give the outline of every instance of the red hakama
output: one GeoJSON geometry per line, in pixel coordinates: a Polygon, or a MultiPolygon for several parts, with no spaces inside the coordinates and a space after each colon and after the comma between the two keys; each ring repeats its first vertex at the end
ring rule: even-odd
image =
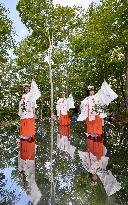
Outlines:
{"type": "Polygon", "coordinates": [[[59,125],[61,126],[65,126],[70,125],[70,120],[69,113],[66,115],[64,115],[60,114],[59,119],[59,125]]]}
{"type": "Polygon", "coordinates": [[[89,121],[88,117],[86,120],[87,129],[87,133],[89,134],[94,134],[101,135],[102,133],[102,121],[103,119],[98,116],[100,115],[96,115],[95,118],[95,120],[89,121]]]}
{"type": "Polygon", "coordinates": [[[23,118],[25,119],[20,119],[20,136],[28,136],[32,137],[35,136],[35,118],[23,118]]]}

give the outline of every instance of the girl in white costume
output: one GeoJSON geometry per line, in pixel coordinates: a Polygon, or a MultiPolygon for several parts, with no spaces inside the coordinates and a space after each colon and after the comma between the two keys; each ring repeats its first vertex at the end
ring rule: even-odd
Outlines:
{"type": "Polygon", "coordinates": [[[33,138],[35,135],[35,116],[36,100],[41,96],[40,91],[39,91],[36,83],[34,82],[36,81],[32,81],[31,86],[29,84],[25,84],[24,87],[24,93],[19,104],[19,113],[18,113],[20,117],[20,134],[21,138],[33,138]]]}
{"type": "Polygon", "coordinates": [[[78,118],[78,121],[85,121],[87,126],[87,133],[92,135],[96,134],[97,135],[101,135],[102,133],[102,128],[104,120],[103,120],[106,116],[106,115],[101,109],[101,107],[103,107],[107,105],[109,105],[109,103],[118,97],[116,93],[112,90],[105,80],[102,84],[101,88],[95,95],[94,92],[94,86],[88,86],[88,95],[81,103],[81,113],[78,118]]]}
{"type": "Polygon", "coordinates": [[[57,112],[57,116],[59,117],[59,124],[62,126],[66,126],[70,124],[70,122],[69,109],[74,108],[74,101],[72,95],[68,95],[70,96],[67,98],[65,98],[65,92],[61,92],[61,96],[57,102],[56,108],[57,112]]]}

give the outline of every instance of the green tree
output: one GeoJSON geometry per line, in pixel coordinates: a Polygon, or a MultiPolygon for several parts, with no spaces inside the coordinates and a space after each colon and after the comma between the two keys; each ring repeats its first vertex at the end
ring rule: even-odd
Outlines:
{"type": "Polygon", "coordinates": [[[127,1],[107,0],[102,0],[98,6],[95,6],[93,3],[90,7],[87,12],[86,19],[83,32],[80,34],[73,37],[72,42],[72,47],[75,59],[80,62],[80,65],[84,68],[80,71],[83,78],[82,82],[86,81],[88,83],[93,83],[97,89],[102,82],[103,82],[104,78],[111,83],[113,87],[119,95],[119,99],[117,101],[117,107],[124,107],[128,110],[127,97],[128,99],[127,72],[127,53],[128,45],[127,12],[127,1]]]}
{"type": "Polygon", "coordinates": [[[0,4],[0,34],[1,38],[0,45],[0,63],[1,61],[0,67],[3,66],[3,63],[7,62],[8,58],[7,59],[8,55],[8,49],[14,48],[13,47],[14,44],[13,37],[12,37],[14,33],[12,22],[9,18],[8,15],[8,11],[6,10],[4,5],[0,4]]]}
{"type": "Polygon", "coordinates": [[[16,117],[15,112],[15,108],[13,107],[15,103],[12,99],[13,93],[14,95],[13,89],[13,85],[14,80],[16,77],[15,73],[13,69],[13,65],[8,53],[9,49],[15,48],[14,47],[14,40],[13,36],[15,33],[13,28],[13,24],[11,20],[10,20],[8,16],[8,12],[5,7],[4,5],[0,4],[0,38],[1,36],[0,45],[0,61],[1,79],[1,84],[0,82],[1,88],[1,92],[0,96],[1,100],[1,118],[0,120],[5,120],[5,119],[9,120],[10,116],[12,116],[12,115],[16,117]],[[12,77],[12,73],[13,75],[13,80],[12,77]]]}
{"type": "Polygon", "coordinates": [[[20,73],[19,74],[21,77],[21,81],[27,79],[34,77],[39,85],[42,89],[43,99],[43,110],[48,113],[49,106],[50,102],[50,87],[49,72],[49,68],[47,60],[49,51],[49,37],[53,36],[52,66],[53,83],[54,93],[54,101],[55,101],[60,91],[63,89],[68,91],[67,80],[67,73],[68,67],[70,60],[70,54],[69,41],[70,37],[76,33],[80,32],[79,30],[80,21],[82,18],[82,9],[58,6],[55,7],[50,1],[36,1],[32,2],[24,1],[20,0],[17,6],[17,10],[19,11],[21,18],[22,22],[26,25],[29,30],[31,31],[29,36],[22,42],[21,42],[19,46],[16,50],[16,54],[17,58],[16,61],[18,69],[20,73]]]}

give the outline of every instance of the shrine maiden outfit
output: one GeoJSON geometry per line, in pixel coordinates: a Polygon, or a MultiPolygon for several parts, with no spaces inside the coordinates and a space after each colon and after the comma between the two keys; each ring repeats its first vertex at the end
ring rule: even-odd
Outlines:
{"type": "Polygon", "coordinates": [[[101,113],[98,112],[95,107],[95,97],[94,95],[92,96],[87,97],[82,103],[81,108],[82,109],[86,109],[87,115],[86,122],[87,128],[87,132],[88,134],[92,134],[101,135],[102,133],[102,128],[103,120],[105,116],[105,114],[101,113]]]}
{"type": "Polygon", "coordinates": [[[36,104],[36,100],[41,96],[40,91],[39,91],[36,83],[34,82],[36,81],[32,81],[31,86],[30,92],[26,94],[23,95],[21,100],[19,104],[19,113],[18,113],[20,117],[20,136],[21,138],[34,137],[35,135],[35,114],[36,104]]]}
{"type": "Polygon", "coordinates": [[[35,81],[32,81],[30,91],[29,93],[23,95],[21,100],[19,104],[20,127],[20,151],[18,159],[18,167],[19,171],[23,174],[23,182],[24,188],[27,193],[29,193],[30,199],[31,202],[36,205],[39,201],[41,197],[41,193],[36,183],[35,178],[35,110],[37,106],[36,105],[36,101],[41,95],[40,91],[39,90],[35,81]]]}
{"type": "MultiPolygon", "coordinates": [[[[104,146],[102,142],[99,142],[99,144],[97,148],[93,147],[92,146],[92,145],[95,146],[95,141],[93,145],[93,142],[89,139],[88,139],[87,144],[87,152],[78,151],[80,159],[82,160],[82,164],[86,170],[90,173],[95,174],[100,170],[106,170],[106,167],[108,163],[108,160],[109,158],[105,156],[107,152],[107,150],[105,146],[104,146]]],[[[94,142],[94,139],[93,140],[94,142]]],[[[97,144],[96,145],[97,147],[97,144]]]]}
{"type": "Polygon", "coordinates": [[[72,95],[70,95],[67,99],[65,98],[59,98],[59,101],[58,99],[56,107],[57,113],[58,118],[59,116],[59,125],[65,126],[70,124],[70,122],[69,109],[74,108],[74,101],[72,95]]]}
{"type": "Polygon", "coordinates": [[[94,95],[86,97],[81,103],[80,110],[81,108],[81,113],[78,118],[78,121],[85,121],[87,126],[87,133],[92,135],[97,134],[95,135],[100,135],[102,134],[102,130],[103,120],[106,116],[106,114],[102,111],[101,107],[103,107],[107,105],[109,105],[109,103],[118,97],[117,95],[110,87],[106,82],[105,80],[102,84],[101,89],[94,95]]]}

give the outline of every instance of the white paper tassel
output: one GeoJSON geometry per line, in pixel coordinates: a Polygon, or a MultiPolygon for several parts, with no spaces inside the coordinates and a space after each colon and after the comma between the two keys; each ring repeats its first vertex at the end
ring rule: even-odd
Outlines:
{"type": "Polygon", "coordinates": [[[67,99],[68,107],[68,109],[75,108],[74,104],[74,100],[72,95],[71,93],[67,99]]]}
{"type": "Polygon", "coordinates": [[[111,88],[107,83],[105,80],[102,84],[101,89],[97,92],[95,96],[96,100],[96,104],[100,104],[98,105],[103,106],[107,105],[108,106],[110,102],[111,102],[117,98],[118,96],[111,88]]]}
{"type": "Polygon", "coordinates": [[[33,80],[32,80],[30,92],[30,95],[33,96],[33,97],[36,101],[41,95],[41,94],[35,81],[33,80]]]}

